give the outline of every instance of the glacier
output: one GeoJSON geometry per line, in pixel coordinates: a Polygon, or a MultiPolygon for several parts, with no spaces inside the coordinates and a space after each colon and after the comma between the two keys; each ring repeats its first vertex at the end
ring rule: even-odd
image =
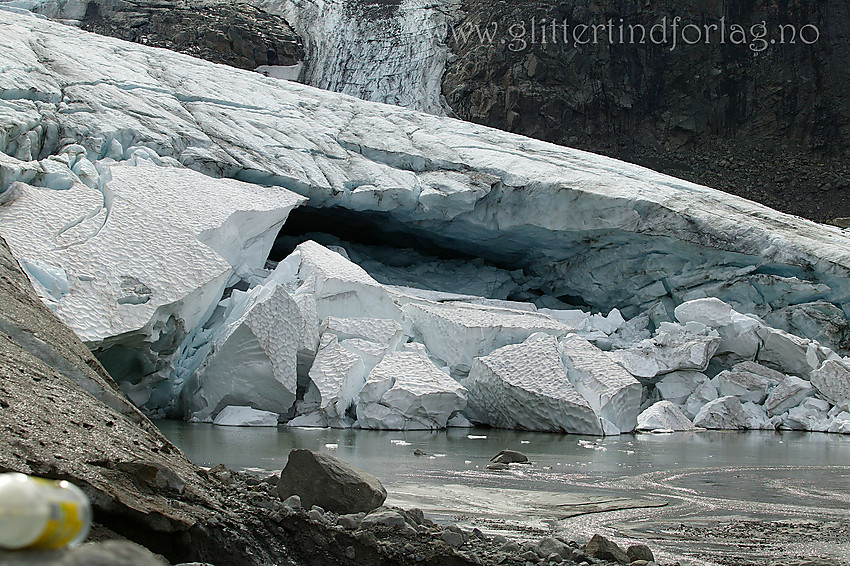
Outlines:
{"type": "MultiPolygon", "coordinates": [[[[295,426],[331,426],[387,429],[440,428],[472,422],[494,426],[588,434],[620,434],[645,426],[728,428],[784,428],[842,432],[850,430],[850,363],[846,342],[850,302],[850,232],[793,217],[736,197],[622,162],[444,117],[360,99],[92,34],[26,14],[0,11],[0,231],[46,304],[91,347],[134,402],[150,414],[213,422],[230,406],[220,421],[253,423],[252,410],[295,426]]],[[[329,1],[314,6],[334,13],[340,6],[329,1]]]]}

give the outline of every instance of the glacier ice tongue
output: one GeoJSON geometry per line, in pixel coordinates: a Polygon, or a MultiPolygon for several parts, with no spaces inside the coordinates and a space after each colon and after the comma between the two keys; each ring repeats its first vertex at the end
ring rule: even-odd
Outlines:
{"type": "Polygon", "coordinates": [[[822,396],[838,407],[845,411],[850,411],[850,365],[846,361],[832,360],[827,360],[817,369],[811,373],[811,383],[822,396]]]}
{"type": "Polygon", "coordinates": [[[702,428],[728,430],[740,430],[748,428],[751,417],[744,409],[740,400],[734,396],[724,396],[709,402],[701,408],[693,420],[694,425],[702,428]]]}
{"type": "MultiPolygon", "coordinates": [[[[462,381],[468,391],[469,403],[467,414],[476,422],[502,428],[581,434],[602,434],[601,422],[589,403],[569,380],[561,358],[557,338],[539,333],[533,335],[522,343],[505,346],[475,360],[467,378],[462,381]]],[[[635,416],[640,394],[639,385],[635,409],[635,416]]]]}
{"type": "Polygon", "coordinates": [[[301,339],[300,333],[302,326],[298,306],[284,287],[273,282],[251,289],[238,301],[231,302],[232,309],[215,329],[202,350],[206,354],[193,376],[186,384],[182,392],[185,405],[195,419],[204,420],[212,417],[228,405],[249,405],[254,408],[286,415],[296,401],[297,383],[297,352],[301,339]]]}
{"type": "Polygon", "coordinates": [[[659,401],[644,411],[638,416],[636,430],[641,431],[689,431],[695,429],[694,425],[688,417],[674,404],[668,401],[659,401]]]}
{"type": "Polygon", "coordinates": [[[456,303],[448,305],[422,302],[418,303],[411,302],[402,306],[405,318],[430,352],[451,368],[452,374],[467,374],[475,358],[487,354],[503,346],[522,342],[534,333],[542,332],[556,336],[563,336],[569,332],[570,328],[545,315],[531,312],[486,307],[477,305],[456,303]]]}
{"type": "Polygon", "coordinates": [[[371,371],[365,384],[360,391],[357,406],[357,424],[360,428],[397,430],[438,429],[446,428],[448,420],[467,406],[467,390],[437,367],[428,357],[423,347],[419,345],[388,353],[371,371]]]}
{"type": "Polygon", "coordinates": [[[583,338],[575,334],[571,334],[559,341],[559,349],[569,380],[578,391],[589,403],[598,416],[610,422],[624,433],[634,430],[640,407],[642,392],[641,384],[631,375],[613,360],[608,353],[604,352],[583,338]]]}
{"type": "Polygon", "coordinates": [[[770,393],[764,403],[764,408],[770,416],[775,416],[781,414],[802,403],[807,397],[815,395],[816,391],[811,382],[807,381],[795,376],[786,376],[770,393]]]}
{"type": "Polygon", "coordinates": [[[125,158],[139,148],[205,172],[268,185],[286,186],[311,199],[311,206],[368,212],[374,224],[402,226],[405,232],[451,250],[524,269],[542,279],[553,295],[577,297],[590,307],[606,312],[616,307],[628,318],[664,301],[669,308],[692,299],[715,296],[742,312],[767,315],[773,306],[828,301],[845,311],[850,289],[850,236],[842,231],[788,216],[739,198],[618,161],[480,126],[353,98],[104,37],[23,15],[3,13],[5,48],[0,55],[0,88],[5,94],[3,121],[17,125],[5,151],[32,159],[32,141],[41,142],[48,122],[85,147],[91,157],[125,158]],[[38,56],[41,49],[51,53],[50,65],[38,56]]]}
{"type": "Polygon", "coordinates": [[[730,370],[725,370],[721,372],[712,379],[712,383],[721,396],[733,395],[738,397],[742,402],[749,401],[762,405],[770,391],[785,379],[785,375],[781,373],[753,362],[742,362],[737,364],[730,370]]]}
{"type": "Polygon", "coordinates": [[[213,421],[213,424],[223,426],[252,427],[277,427],[279,416],[276,412],[262,411],[246,406],[237,406],[227,405],[216,417],[213,421]]]}

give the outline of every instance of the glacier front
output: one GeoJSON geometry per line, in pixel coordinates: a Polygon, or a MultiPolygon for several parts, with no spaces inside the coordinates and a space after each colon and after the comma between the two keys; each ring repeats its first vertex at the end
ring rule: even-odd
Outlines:
{"type": "Polygon", "coordinates": [[[228,406],[264,411],[295,423],[380,428],[440,428],[465,419],[501,426],[606,434],[633,431],[639,415],[656,405],[653,429],[669,416],[693,418],[697,426],[845,430],[849,378],[846,341],[850,303],[850,233],[810,222],[720,192],[607,158],[439,116],[367,101],[92,34],[28,15],[0,12],[0,231],[46,303],[94,349],[133,400],[149,412],[212,420],[228,406]],[[322,230],[361,239],[349,245],[341,235],[325,246],[314,239],[322,230]],[[398,261],[411,248],[423,260],[398,261]],[[302,229],[277,237],[283,223],[302,229]]]}

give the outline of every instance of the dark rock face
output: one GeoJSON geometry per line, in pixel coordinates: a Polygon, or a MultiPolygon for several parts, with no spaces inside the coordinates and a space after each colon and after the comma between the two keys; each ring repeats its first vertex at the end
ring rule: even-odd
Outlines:
{"type": "Polygon", "coordinates": [[[346,514],[370,511],[381,506],[386,498],[387,492],[376,477],[332,456],[303,449],[295,449],[290,452],[287,464],[282,472],[277,487],[278,493],[283,500],[297,494],[301,499],[302,505],[308,509],[315,505],[337,513],[346,514]]]}
{"type": "MultiPolygon", "coordinates": [[[[549,141],[609,155],[755,200],[784,211],[822,221],[850,215],[850,65],[850,5],[836,0],[821,2],[749,0],[663,0],[646,3],[635,0],[507,1],[485,3],[462,1],[464,14],[449,31],[447,41],[456,58],[450,59],[442,84],[446,101],[460,118],[549,141]],[[703,26],[726,22],[725,45],[713,30],[711,44],[682,45],[682,33],[673,49],[671,24],[680,15],[679,29],[688,24],[703,26]],[[632,43],[626,26],[621,45],[618,25],[643,24],[647,30],[667,16],[668,43],[632,43]],[[614,42],[609,42],[609,30],[597,31],[600,41],[577,46],[573,35],[580,24],[602,24],[612,19],[614,42]],[[739,23],[746,32],[747,45],[732,44],[743,36],[729,36],[732,24],[739,23]],[[492,44],[480,41],[474,27],[496,31],[492,44]],[[790,44],[792,28],[786,28],[784,45],[777,25],[795,25],[795,44],[790,44]],[[760,22],[767,22],[766,44],[753,38],[761,34],[760,22]],[[568,45],[563,42],[563,23],[569,24],[568,45]],[[553,42],[551,21],[557,22],[557,44],[553,42]],[[465,41],[460,31],[471,31],[471,38],[465,41]],[[532,38],[532,17],[536,26],[532,38]]],[[[689,41],[696,38],[696,28],[689,28],[689,41]]],[[[579,33],[579,42],[593,37],[579,33]]]]}
{"type": "Polygon", "coordinates": [[[81,27],[89,31],[126,40],[180,52],[214,62],[251,70],[263,65],[294,65],[304,57],[301,40],[285,20],[248,4],[210,1],[196,2],[181,1],[165,3],[148,0],[137,0],[133,2],[106,2],[94,0],[88,3],[85,16],[81,21],[81,27]]]}

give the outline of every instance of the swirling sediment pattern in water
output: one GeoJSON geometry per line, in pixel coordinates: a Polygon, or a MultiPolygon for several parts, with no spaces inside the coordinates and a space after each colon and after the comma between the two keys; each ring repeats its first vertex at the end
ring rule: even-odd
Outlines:
{"type": "Polygon", "coordinates": [[[805,564],[850,566],[850,438],[827,434],[747,432],[706,432],[665,435],[630,435],[602,438],[484,429],[451,429],[445,432],[400,432],[351,430],[230,428],[161,421],[162,430],[197,463],[208,466],[221,462],[232,468],[276,472],[284,466],[290,448],[325,450],[380,477],[389,492],[388,504],[422,508],[435,520],[459,522],[518,538],[535,538],[556,533],[581,542],[598,531],[622,544],[647,542],[664,564],[678,559],[683,566],[805,564]],[[487,470],[490,457],[506,447],[527,453],[532,465],[513,464],[508,470],[487,470]],[[414,456],[416,448],[427,454],[414,456]]]}

